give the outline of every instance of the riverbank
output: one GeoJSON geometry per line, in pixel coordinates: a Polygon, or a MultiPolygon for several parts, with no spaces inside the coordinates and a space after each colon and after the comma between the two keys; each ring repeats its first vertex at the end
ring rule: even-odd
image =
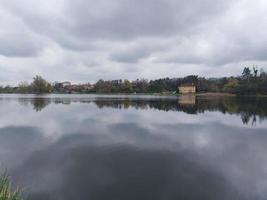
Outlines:
{"type": "Polygon", "coordinates": [[[177,93],[167,92],[164,92],[160,93],[38,93],[40,94],[32,93],[0,93],[1,96],[6,95],[17,95],[24,96],[22,95],[29,96],[40,96],[38,97],[53,95],[104,95],[109,95],[114,96],[114,95],[133,96],[167,96],[172,97],[187,96],[206,97],[233,97],[237,96],[252,97],[267,97],[267,95],[261,94],[253,94],[255,95],[247,94],[243,94],[241,95],[229,93],[216,92],[212,93],[213,92],[201,93],[181,94],[177,93]]]}
{"type": "MultiPolygon", "coordinates": [[[[197,93],[193,94],[195,93],[189,94],[180,94],[164,93],[158,93],[148,94],[149,95],[169,96],[183,96],[190,95],[198,97],[234,97],[238,96],[247,97],[267,97],[267,95],[261,94],[241,94],[243,95],[237,94],[228,93],[218,92],[209,92],[205,93],[197,93]]],[[[142,94],[145,95],[147,94],[142,94]]]]}
{"type": "Polygon", "coordinates": [[[208,92],[210,93],[197,93],[196,96],[212,97],[229,97],[238,96],[236,94],[226,93],[214,93],[208,92]]]}

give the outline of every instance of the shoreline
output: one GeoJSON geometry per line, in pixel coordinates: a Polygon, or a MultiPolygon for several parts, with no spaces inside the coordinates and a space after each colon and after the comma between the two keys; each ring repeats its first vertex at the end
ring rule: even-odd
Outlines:
{"type": "Polygon", "coordinates": [[[0,95],[31,95],[35,96],[54,95],[101,95],[115,95],[134,96],[142,95],[145,96],[163,96],[172,97],[187,96],[206,97],[267,97],[267,95],[259,94],[252,95],[250,94],[246,94],[242,95],[227,93],[217,92],[219,93],[213,92],[215,93],[210,92],[204,93],[198,93],[178,94],[174,94],[170,92],[161,93],[44,93],[40,94],[30,93],[0,93],[0,95]]]}
{"type": "Polygon", "coordinates": [[[235,97],[240,95],[228,93],[219,93],[221,92],[215,93],[216,92],[212,93],[213,92],[209,92],[205,93],[196,93],[196,96],[205,97],[235,97]]]}

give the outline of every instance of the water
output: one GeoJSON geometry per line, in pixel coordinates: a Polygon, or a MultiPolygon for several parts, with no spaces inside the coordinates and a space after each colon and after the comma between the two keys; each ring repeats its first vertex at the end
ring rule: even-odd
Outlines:
{"type": "Polygon", "coordinates": [[[206,200],[253,199],[262,200],[267,198],[267,98],[205,98],[183,97],[178,99],[173,97],[132,96],[62,95],[41,96],[27,95],[0,95],[0,168],[9,172],[15,185],[24,187],[29,200],[100,200],[104,199],[115,200],[131,199],[136,200],[160,200],[179,199],[188,200],[195,199],[206,200]]]}

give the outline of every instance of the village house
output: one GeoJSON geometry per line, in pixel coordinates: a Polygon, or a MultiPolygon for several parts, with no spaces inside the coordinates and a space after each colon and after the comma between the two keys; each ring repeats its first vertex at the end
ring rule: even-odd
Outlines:
{"type": "Polygon", "coordinates": [[[72,84],[70,82],[67,81],[63,82],[59,83],[59,85],[60,83],[63,88],[67,86],[70,86],[72,84]]]}
{"type": "Polygon", "coordinates": [[[66,92],[71,93],[87,92],[89,90],[94,89],[95,86],[90,84],[91,83],[88,83],[84,84],[72,84],[65,87],[64,88],[66,92]]]}
{"type": "Polygon", "coordinates": [[[184,84],[183,84],[178,87],[179,93],[184,94],[192,94],[196,93],[196,86],[192,83],[186,83],[184,84]]]}

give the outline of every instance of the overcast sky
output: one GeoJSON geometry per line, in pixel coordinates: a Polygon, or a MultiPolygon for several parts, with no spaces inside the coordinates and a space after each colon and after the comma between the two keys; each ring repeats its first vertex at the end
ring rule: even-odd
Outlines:
{"type": "Polygon", "coordinates": [[[214,77],[240,74],[244,66],[257,65],[267,70],[267,0],[113,0],[0,0],[0,84],[13,84],[25,80],[30,81],[34,75],[38,74],[51,81],[60,81],[67,80],[81,82],[94,82],[101,78],[106,79],[126,79],[146,78],[150,79],[162,77],[179,77],[192,74],[209,77],[214,77]]]}

